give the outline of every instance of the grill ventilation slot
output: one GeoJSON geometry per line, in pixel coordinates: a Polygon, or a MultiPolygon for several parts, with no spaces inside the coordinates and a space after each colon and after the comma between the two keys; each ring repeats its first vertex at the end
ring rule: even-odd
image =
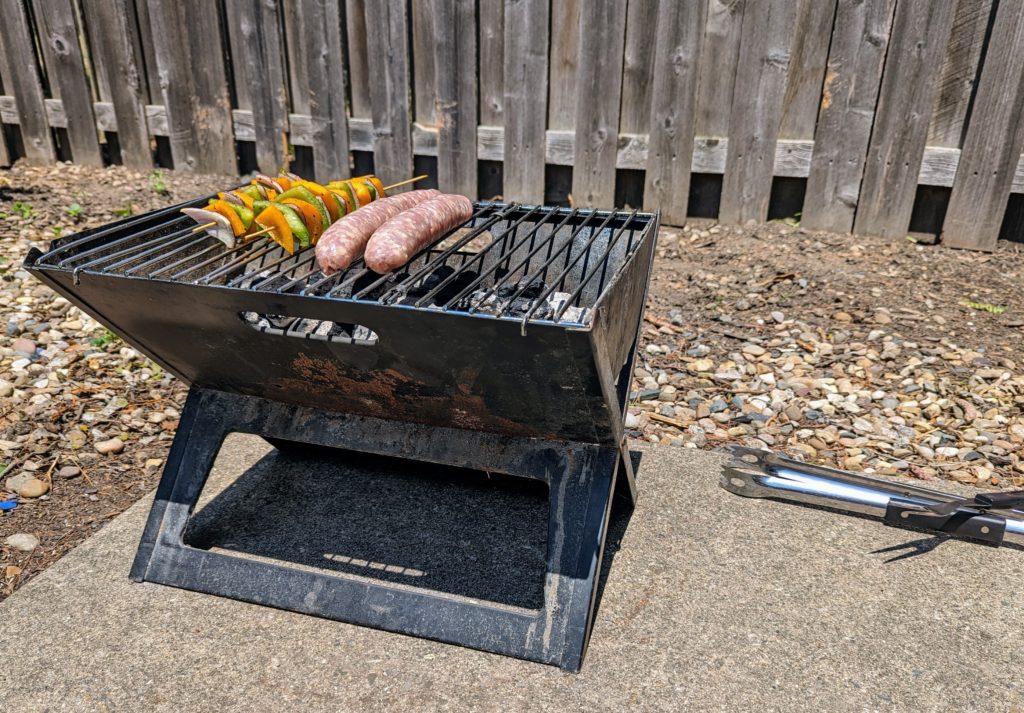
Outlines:
{"type": "Polygon", "coordinates": [[[255,330],[266,334],[303,339],[311,339],[331,342],[369,346],[375,345],[378,341],[377,333],[365,326],[356,324],[338,323],[330,321],[278,315],[264,314],[251,311],[238,313],[243,322],[255,330]]]}

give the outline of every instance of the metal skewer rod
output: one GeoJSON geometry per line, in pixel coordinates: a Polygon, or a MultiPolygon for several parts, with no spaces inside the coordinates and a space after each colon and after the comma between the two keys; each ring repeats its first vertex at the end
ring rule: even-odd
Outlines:
{"type": "Polygon", "coordinates": [[[394,184],[384,187],[384,191],[385,193],[395,188],[414,183],[424,179],[428,177],[428,174],[423,174],[418,176],[398,182],[394,184]]]}

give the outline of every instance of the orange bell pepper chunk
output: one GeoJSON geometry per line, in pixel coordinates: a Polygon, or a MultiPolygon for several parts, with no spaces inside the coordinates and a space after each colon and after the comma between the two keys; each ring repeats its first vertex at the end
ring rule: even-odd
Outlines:
{"type": "Polygon", "coordinates": [[[276,242],[289,254],[294,254],[294,235],[279,207],[271,205],[266,208],[255,218],[255,222],[263,228],[271,228],[269,235],[276,242]]]}
{"type": "Polygon", "coordinates": [[[232,232],[236,237],[240,237],[246,233],[246,228],[240,217],[227,201],[219,199],[210,202],[207,206],[206,209],[217,213],[227,218],[231,225],[232,232]]]}
{"type": "Polygon", "coordinates": [[[315,245],[323,231],[320,212],[316,208],[305,201],[295,198],[286,198],[279,202],[292,206],[298,210],[304,223],[309,231],[311,244],[315,245]]]}

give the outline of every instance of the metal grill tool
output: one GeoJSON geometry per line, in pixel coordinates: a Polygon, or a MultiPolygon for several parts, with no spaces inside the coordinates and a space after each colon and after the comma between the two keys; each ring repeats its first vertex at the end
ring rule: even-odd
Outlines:
{"type": "Polygon", "coordinates": [[[47,253],[32,249],[25,262],[28,270],[192,386],[132,571],[132,577],[431,638],[576,669],[580,667],[591,628],[596,588],[612,495],[617,490],[631,503],[635,495],[632,467],[626,450],[623,419],[658,225],[658,214],[479,203],[471,220],[391,274],[377,276],[358,261],[347,270],[328,276],[318,270],[311,248],[289,256],[266,236],[231,249],[201,232],[175,206],[55,241],[47,253]],[[186,546],[182,536],[224,436],[233,431],[256,433],[274,444],[313,444],[533,478],[548,483],[550,517],[544,602],[541,610],[514,611],[474,601],[239,558],[186,546]]]}
{"type": "Polygon", "coordinates": [[[730,451],[732,458],[723,471],[720,483],[723,488],[737,495],[797,502],[878,517],[888,525],[932,532],[999,545],[1006,542],[1024,546],[1024,491],[980,494],[967,498],[905,484],[862,476],[839,470],[807,464],[769,452],[734,446],[730,451]]]}

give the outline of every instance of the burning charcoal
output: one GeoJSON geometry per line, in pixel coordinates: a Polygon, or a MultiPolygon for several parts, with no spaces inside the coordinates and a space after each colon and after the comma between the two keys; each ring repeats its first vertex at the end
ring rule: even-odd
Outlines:
{"type": "Polygon", "coordinates": [[[455,269],[449,265],[442,265],[430,273],[422,282],[422,288],[425,294],[434,289],[446,279],[454,273],[455,269]]]}
{"type": "MultiPolygon", "coordinates": [[[[433,271],[416,286],[408,290],[405,296],[399,300],[398,304],[414,304],[431,292],[446,279],[455,272],[454,268],[448,265],[442,265],[433,271]]],[[[431,302],[432,304],[441,302],[436,296],[431,302]]]]}
{"type": "Polygon", "coordinates": [[[314,333],[317,328],[321,323],[317,320],[309,319],[296,319],[288,327],[289,332],[296,335],[304,335],[314,333]]]}
{"type": "Polygon", "coordinates": [[[457,310],[466,311],[473,307],[484,312],[492,312],[497,304],[497,300],[495,296],[488,296],[489,289],[478,289],[458,302],[454,307],[457,310]]]}
{"type": "Polygon", "coordinates": [[[524,277],[517,285],[517,290],[523,290],[521,297],[532,300],[540,296],[543,292],[545,288],[545,284],[541,281],[530,277],[524,277]]]}
{"type": "Polygon", "coordinates": [[[568,303],[571,297],[571,293],[561,292],[554,292],[548,297],[547,301],[551,308],[553,314],[558,312],[558,311],[563,305],[568,303]]]}
{"type": "Polygon", "coordinates": [[[264,316],[270,327],[283,330],[288,328],[295,320],[296,318],[282,315],[268,315],[270,314],[264,316]]]}
{"type": "Polygon", "coordinates": [[[433,300],[434,304],[444,305],[454,298],[477,279],[479,273],[472,271],[465,271],[459,275],[441,290],[437,293],[433,300]]]}
{"type": "Polygon", "coordinates": [[[538,320],[546,320],[551,319],[553,314],[549,304],[546,300],[544,303],[540,304],[533,314],[531,318],[538,320]]]}
{"type": "Polygon", "coordinates": [[[339,339],[351,339],[352,331],[355,325],[339,323],[331,323],[331,328],[328,335],[330,338],[339,339]]]}
{"type": "Polygon", "coordinates": [[[508,307],[506,311],[511,314],[525,315],[530,310],[534,303],[533,299],[529,299],[524,297],[518,297],[508,307]]]}
{"type": "Polygon", "coordinates": [[[352,338],[357,340],[372,341],[376,339],[375,333],[370,329],[362,325],[353,325],[354,329],[352,333],[352,338]]]}
{"type": "Polygon", "coordinates": [[[370,271],[355,280],[351,288],[351,291],[353,295],[361,291],[378,280],[380,276],[370,271]]]}
{"type": "Polygon", "coordinates": [[[508,300],[517,292],[518,288],[516,285],[505,285],[497,290],[496,295],[499,299],[504,300],[508,300]]]}

